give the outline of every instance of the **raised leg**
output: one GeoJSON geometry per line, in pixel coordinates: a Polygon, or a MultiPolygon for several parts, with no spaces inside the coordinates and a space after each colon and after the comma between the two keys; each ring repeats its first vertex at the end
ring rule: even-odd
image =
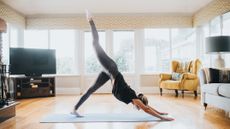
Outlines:
{"type": "Polygon", "coordinates": [[[176,88],[175,93],[176,93],[175,97],[178,97],[178,90],[176,88]]]}
{"type": "Polygon", "coordinates": [[[97,57],[101,65],[108,71],[105,72],[109,72],[113,77],[114,78],[116,78],[116,75],[119,73],[118,68],[115,62],[108,56],[100,45],[99,43],[99,39],[98,32],[94,23],[92,19],[89,22],[91,27],[93,39],[93,46],[95,50],[97,57]]]}
{"type": "Polygon", "coordinates": [[[162,97],[162,91],[163,91],[161,87],[160,89],[160,94],[162,97]]]}

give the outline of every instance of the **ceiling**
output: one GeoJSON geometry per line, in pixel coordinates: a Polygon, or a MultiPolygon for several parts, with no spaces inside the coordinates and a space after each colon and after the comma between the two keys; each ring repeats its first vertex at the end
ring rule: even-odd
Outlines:
{"type": "Polygon", "coordinates": [[[62,14],[83,14],[87,8],[90,12],[100,14],[127,14],[133,13],[131,14],[142,13],[158,13],[156,14],[163,13],[177,13],[190,15],[194,13],[212,1],[213,0],[0,0],[19,12],[25,15],[26,16],[35,15],[39,15],[62,14]]]}

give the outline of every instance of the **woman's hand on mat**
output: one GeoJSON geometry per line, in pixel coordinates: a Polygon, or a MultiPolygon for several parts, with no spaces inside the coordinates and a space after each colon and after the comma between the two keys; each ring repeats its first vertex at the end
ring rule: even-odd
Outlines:
{"type": "Polygon", "coordinates": [[[168,121],[173,121],[174,119],[175,118],[166,117],[162,117],[161,120],[168,121]]]}
{"type": "Polygon", "coordinates": [[[78,111],[74,110],[71,112],[71,114],[76,116],[79,117],[83,117],[83,116],[76,112],[78,111]]]}
{"type": "Polygon", "coordinates": [[[86,13],[86,17],[89,23],[90,20],[91,22],[92,20],[92,16],[90,12],[86,9],[85,11],[86,13]]]}
{"type": "Polygon", "coordinates": [[[160,115],[168,115],[168,113],[163,112],[159,112],[160,115]]]}

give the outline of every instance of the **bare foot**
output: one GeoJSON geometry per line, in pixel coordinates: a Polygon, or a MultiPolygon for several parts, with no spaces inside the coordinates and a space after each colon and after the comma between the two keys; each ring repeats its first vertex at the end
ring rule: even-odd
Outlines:
{"type": "Polygon", "coordinates": [[[86,11],[85,9],[87,21],[92,21],[92,16],[90,12],[86,9],[86,11]]]}
{"type": "Polygon", "coordinates": [[[71,114],[76,116],[79,117],[83,117],[83,116],[76,112],[78,111],[74,110],[71,112],[71,114]]]}

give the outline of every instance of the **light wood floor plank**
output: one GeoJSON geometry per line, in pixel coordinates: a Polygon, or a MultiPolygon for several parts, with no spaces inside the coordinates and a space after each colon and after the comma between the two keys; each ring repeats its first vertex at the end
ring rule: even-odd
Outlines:
{"type": "MultiPolygon", "coordinates": [[[[148,96],[150,105],[161,111],[167,112],[177,120],[170,122],[150,122],[142,123],[144,122],[134,123],[69,123],[55,123],[57,124],[49,123],[39,123],[42,117],[50,113],[70,113],[75,103],[76,103],[80,96],[60,96],[44,98],[37,98],[20,100],[20,104],[16,108],[16,117],[10,119],[0,124],[0,129],[230,129],[230,119],[225,116],[225,112],[212,106],[208,106],[206,112],[203,107],[200,103],[200,98],[194,99],[192,95],[185,95],[185,98],[180,97],[176,98],[172,95],[168,95],[166,94],[162,96],[149,94],[148,96]]],[[[90,98],[79,110],[80,113],[117,113],[134,112],[138,112],[131,104],[127,105],[118,101],[110,94],[105,94],[101,95],[96,94],[91,96],[90,98]]]]}

